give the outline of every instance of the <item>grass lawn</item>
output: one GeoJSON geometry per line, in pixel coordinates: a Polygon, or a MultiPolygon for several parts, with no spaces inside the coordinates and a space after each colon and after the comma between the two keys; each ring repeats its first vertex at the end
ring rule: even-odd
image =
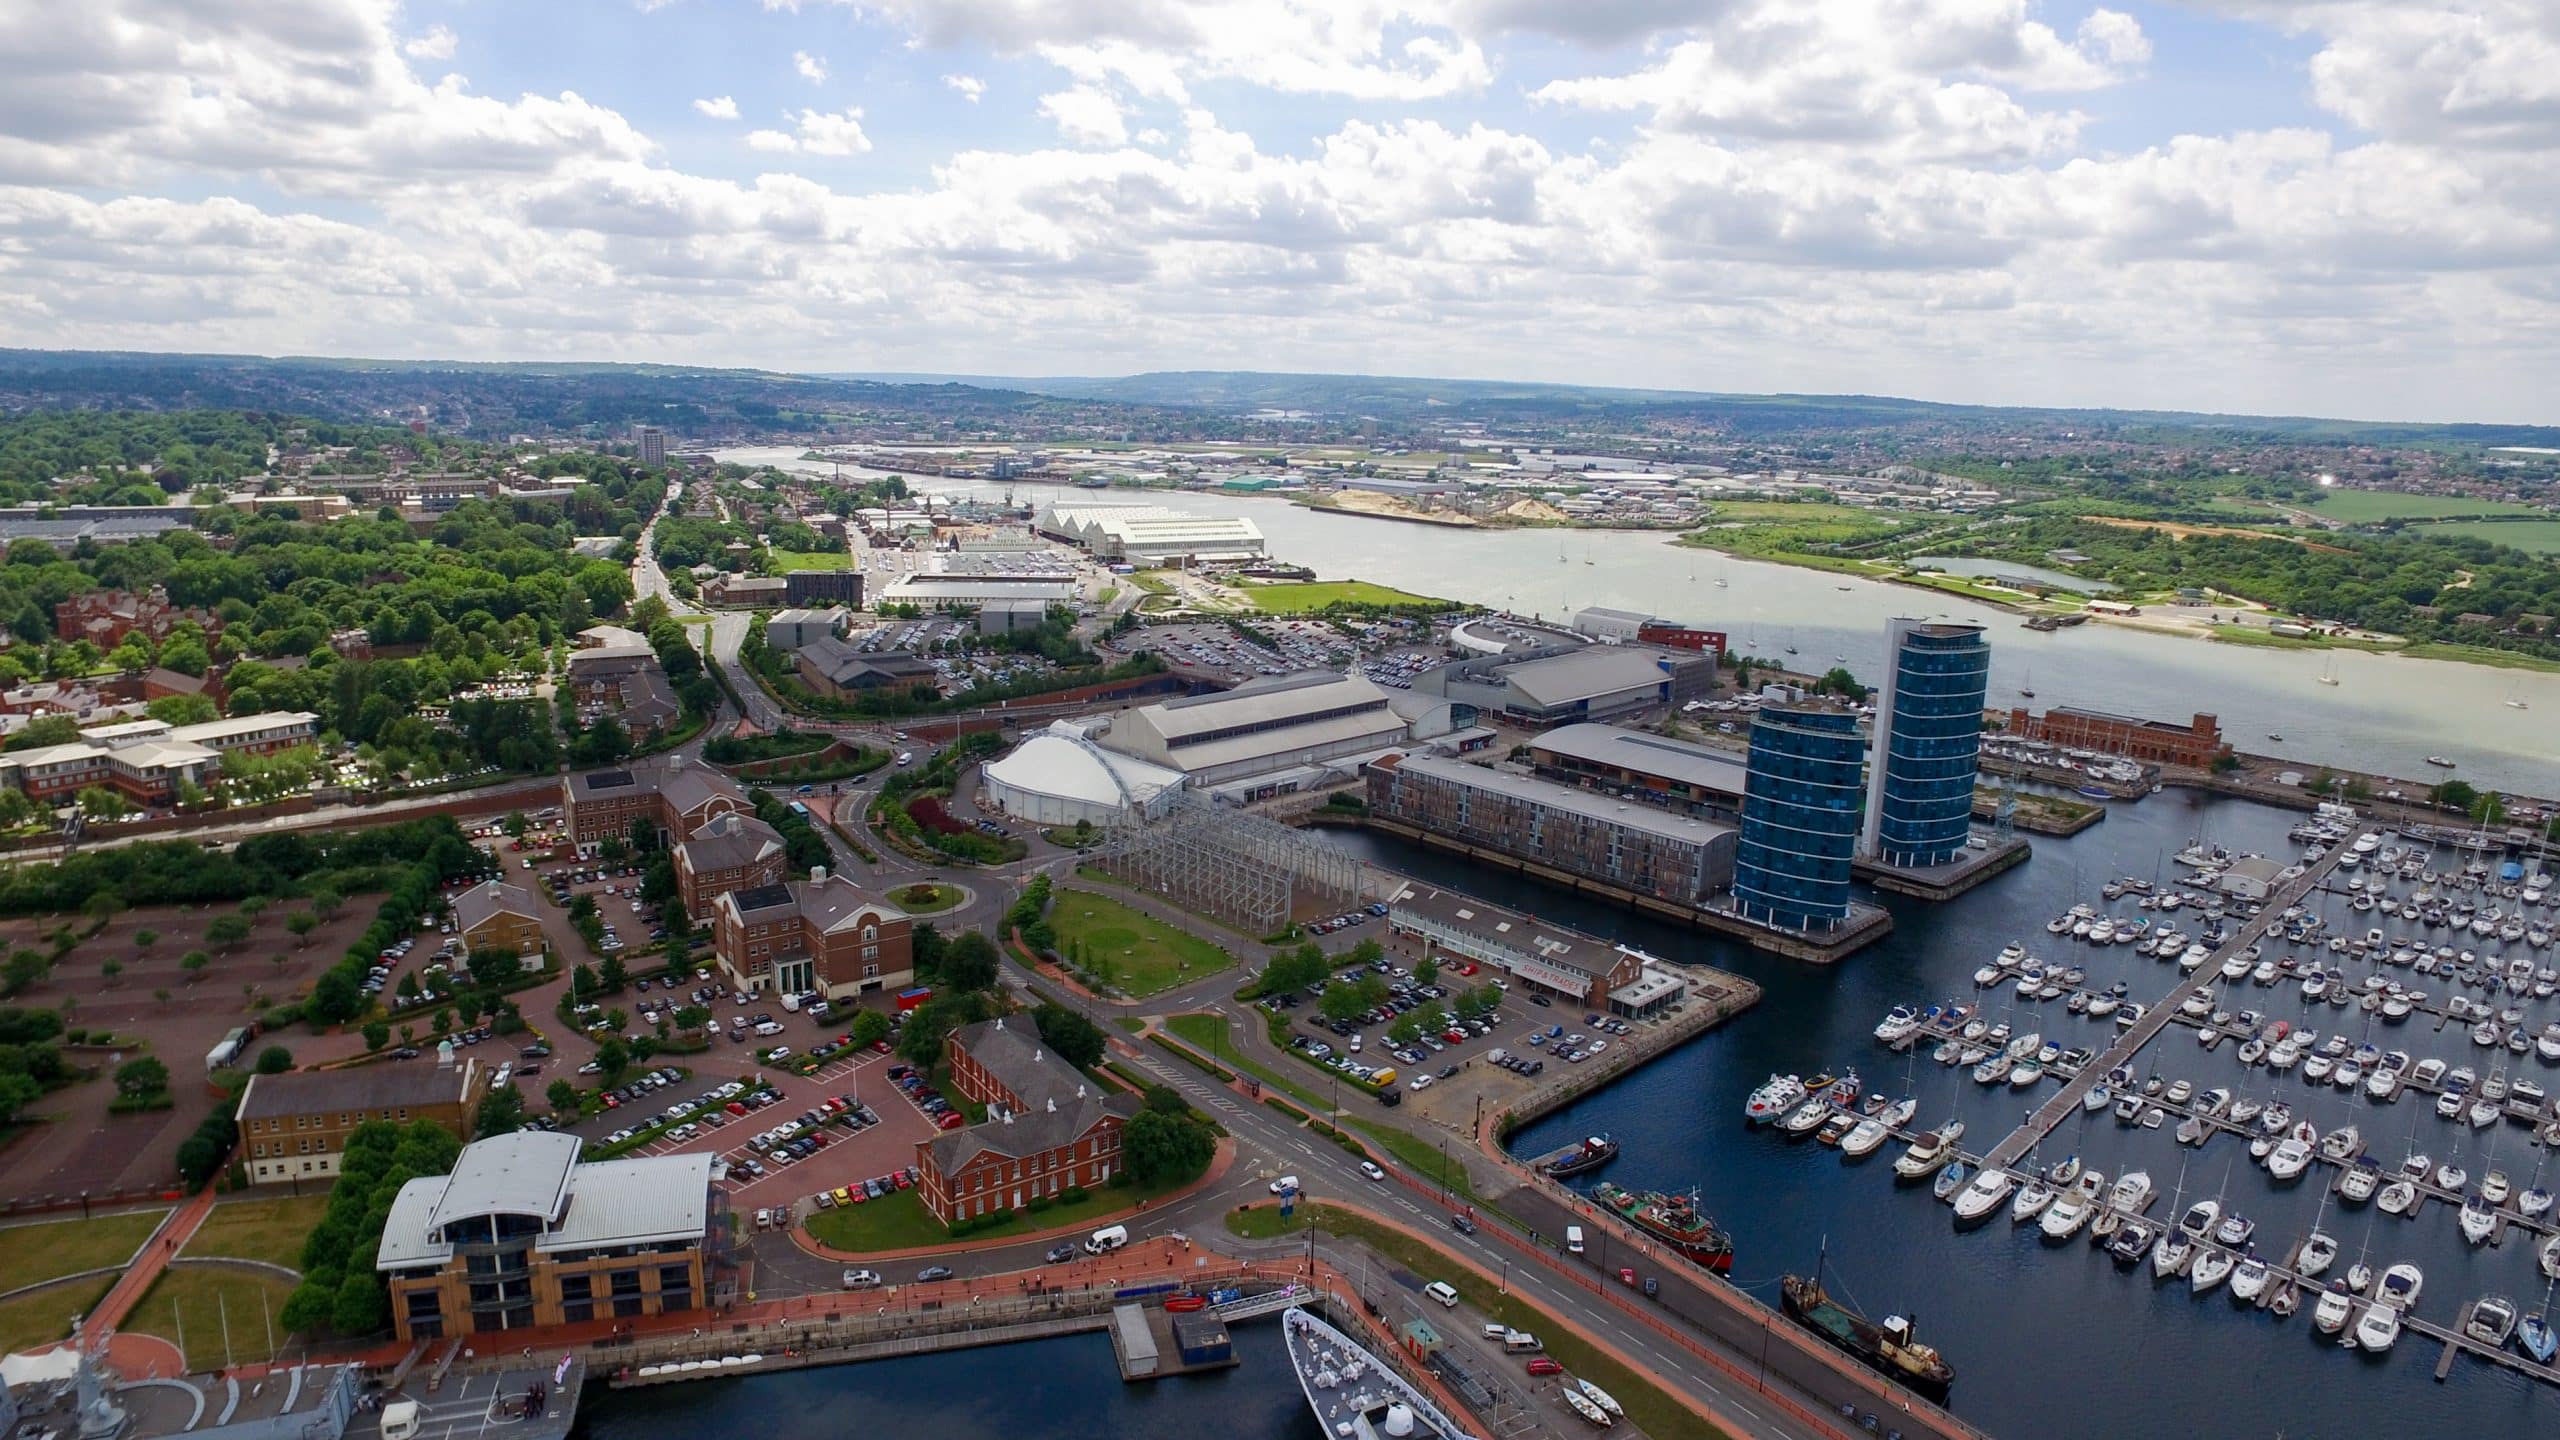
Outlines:
{"type": "Polygon", "coordinates": [[[326,1192],[301,1196],[239,1200],[218,1204],[181,1253],[194,1258],[223,1257],[259,1260],[298,1269],[304,1239],[327,1211],[326,1192]]]}
{"type": "MultiPolygon", "coordinates": [[[[833,1248],[860,1253],[905,1249],[951,1243],[951,1233],[925,1209],[917,1191],[910,1189],[875,1201],[817,1211],[806,1222],[811,1235],[833,1248]]],[[[1020,1212],[1003,1224],[971,1232],[967,1238],[971,1245],[1062,1227],[1088,1225],[1106,1215],[1133,1208],[1141,1200],[1151,1201],[1177,1187],[1104,1187],[1089,1191],[1081,1201],[1053,1206],[1034,1214],[1020,1212]]],[[[912,1274],[884,1274],[884,1280],[897,1284],[912,1278],[912,1274]]]]}
{"type": "Polygon", "coordinates": [[[2534,656],[2486,647],[2440,642],[2420,642],[2406,647],[2399,652],[2412,657],[2463,662],[2498,668],[2529,670],[2547,673],[2560,672],[2560,663],[2534,656]]]}
{"type": "Polygon", "coordinates": [[[85,1314],[105,1296],[118,1277],[104,1276],[0,1303],[0,1354],[8,1354],[68,1337],[71,1317],[85,1314]]]}
{"type": "Polygon", "coordinates": [[[811,552],[780,550],[769,550],[768,554],[771,568],[778,573],[811,570],[840,570],[854,567],[853,557],[845,551],[811,552]]]}
{"type": "Polygon", "coordinates": [[[958,887],[930,882],[919,882],[915,884],[897,888],[891,895],[892,902],[909,914],[924,915],[948,910],[960,903],[963,893],[958,887]]]}
{"type": "MultiPolygon", "coordinates": [[[[254,1363],[273,1358],[267,1337],[271,1321],[293,1290],[293,1282],[261,1274],[215,1267],[171,1267],[155,1282],[125,1322],[124,1329],[182,1342],[190,1370],[208,1369],[226,1364],[225,1325],[229,1334],[228,1358],[231,1363],[254,1363]]],[[[280,1343],[285,1335],[278,1329],[274,1338],[280,1343]]]]}
{"type": "Polygon", "coordinates": [[[1142,1032],[1145,1028],[1145,1021],[1135,1016],[1124,1016],[1116,1017],[1114,1023],[1125,1031],[1133,1034],[1142,1032]]]}
{"type": "Polygon", "coordinates": [[[2541,513],[2529,507],[2466,498],[2343,489],[2327,494],[2309,508],[2322,516],[2352,524],[2374,523],[2394,518],[2413,519],[2491,515],[2533,515],[2541,513]]]}
{"type": "Polygon", "coordinates": [[[1168,1017],[1164,1028],[1201,1053],[1224,1063],[1230,1070],[1240,1070],[1285,1093],[1321,1116],[1331,1109],[1316,1090],[1266,1066],[1251,1055],[1239,1051],[1232,1022],[1210,1014],[1185,1014],[1168,1017]]]}
{"type": "Polygon", "coordinates": [[[2560,520],[2533,520],[2529,521],[2457,521],[2437,526],[2435,531],[2488,541],[2538,555],[2560,554],[2560,520]]]}
{"type": "Polygon", "coordinates": [[[1144,997],[1235,965],[1235,956],[1216,944],[1173,927],[1104,895],[1071,887],[1057,892],[1049,917],[1063,954],[1076,944],[1091,966],[1106,967],[1112,982],[1132,997],[1144,997]]]}
{"type": "Polygon", "coordinates": [[[1536,1333],[1548,1354],[1574,1374],[1602,1386],[1626,1408],[1628,1422],[1649,1436],[1724,1436],[1725,1432],[1565,1327],[1555,1316],[1515,1295],[1502,1294],[1435,1245],[1423,1242],[1334,1206],[1312,1204],[1299,1206],[1290,1221],[1282,1223],[1276,1206],[1264,1205],[1229,1213],[1229,1231],[1248,1238],[1270,1238],[1298,1232],[1312,1222],[1327,1233],[1359,1241],[1426,1280],[1445,1279],[1458,1288],[1465,1303],[1512,1328],[1536,1333]]]}
{"type": "Polygon", "coordinates": [[[0,1228],[0,1276],[6,1276],[9,1288],[103,1267],[122,1267],[164,1218],[166,1211],[157,1210],[76,1220],[47,1221],[0,1228]]]}
{"type": "Polygon", "coordinates": [[[1444,1154],[1439,1144],[1385,1124],[1354,1118],[1349,1124],[1392,1155],[1401,1166],[1424,1181],[1443,1184],[1454,1198],[1471,1202],[1476,1199],[1468,1181],[1462,1157],[1455,1153],[1444,1154]]]}
{"type": "Polygon", "coordinates": [[[1335,604],[1436,606],[1450,603],[1364,581],[1353,581],[1244,584],[1239,589],[1258,611],[1270,614],[1296,615],[1319,612],[1335,604]]]}

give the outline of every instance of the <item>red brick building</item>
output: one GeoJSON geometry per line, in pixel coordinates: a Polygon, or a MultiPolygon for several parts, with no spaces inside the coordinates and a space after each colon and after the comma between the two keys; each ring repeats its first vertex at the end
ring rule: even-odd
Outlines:
{"type": "Polygon", "coordinates": [[[753,811],[744,794],[724,776],[676,755],[619,768],[573,774],[562,779],[563,807],[572,839],[588,854],[608,836],[628,837],[634,820],[646,818],[662,845],[690,836],[719,815],[753,811]]]}
{"type": "Polygon", "coordinates": [[[722,894],[713,901],[715,950],[729,986],[738,991],[801,994],[815,991],[834,1001],[869,992],[902,988],[913,982],[912,919],[903,910],[864,893],[854,882],[818,869],[805,881],[763,885],[722,894]]]}
{"type": "Polygon", "coordinates": [[[223,627],[221,619],[208,611],[174,605],[163,588],[156,586],[142,595],[119,590],[90,591],[70,596],[58,605],[55,612],[58,637],[67,642],[87,639],[103,651],[114,649],[128,635],[139,631],[156,645],[170,637],[181,623],[191,621],[203,630],[208,648],[220,637],[223,627]]]}
{"type": "Polygon", "coordinates": [[[1135,1096],[1107,1090],[1046,1048],[1028,1017],[1016,1016],[963,1027],[948,1036],[946,1055],[954,1089],[988,1107],[986,1122],[918,1143],[918,1192],[927,1208],[945,1224],[999,1210],[1022,1211],[1033,1197],[1056,1197],[1071,1188],[1092,1189],[1108,1183],[1123,1168],[1122,1132],[1140,1106],[1135,1096]]]}
{"type": "Polygon", "coordinates": [[[2223,740],[2215,714],[2196,713],[2187,725],[2072,709],[2055,709],[2040,717],[2019,706],[2011,710],[2007,730],[2010,735],[2062,747],[2120,756],[2145,763],[2207,768],[2220,756],[2231,753],[2231,747],[2223,740]]]}
{"type": "Polygon", "coordinates": [[[687,913],[699,923],[711,920],[717,898],[735,891],[781,884],[786,872],[785,844],[777,830],[751,814],[735,813],[715,817],[676,847],[673,858],[680,897],[687,913]]]}

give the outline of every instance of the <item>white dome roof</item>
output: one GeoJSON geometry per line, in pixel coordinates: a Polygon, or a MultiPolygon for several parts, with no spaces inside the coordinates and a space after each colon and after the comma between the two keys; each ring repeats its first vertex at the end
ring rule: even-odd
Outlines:
{"type": "Polygon", "coordinates": [[[990,784],[1022,792],[1057,797],[1100,806],[1139,807],[1182,778],[1176,772],[1106,750],[1078,734],[1053,729],[1029,738],[1007,755],[985,767],[985,775],[990,784]]]}

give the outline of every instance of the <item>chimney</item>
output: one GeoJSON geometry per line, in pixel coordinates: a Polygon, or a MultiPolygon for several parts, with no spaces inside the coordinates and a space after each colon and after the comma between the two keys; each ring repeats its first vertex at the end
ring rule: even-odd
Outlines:
{"type": "Polygon", "coordinates": [[[681,752],[670,755],[669,760],[669,768],[671,772],[683,770],[685,763],[685,757],[681,752]]]}
{"type": "Polygon", "coordinates": [[[1043,1049],[1035,1048],[1035,1052],[1033,1057],[1035,1065],[1041,1063],[1045,1058],[1043,1049]]]}
{"type": "Polygon", "coordinates": [[[809,883],[814,886],[824,886],[828,879],[828,871],[826,866],[812,866],[809,873],[809,883]]]}
{"type": "Polygon", "coordinates": [[[1013,1113],[1008,1109],[998,1109],[1002,1125],[1009,1126],[1013,1124],[1013,1113]]]}
{"type": "Polygon", "coordinates": [[[996,1018],[994,1027],[996,1031],[1000,1032],[1005,1029],[1005,1018],[1000,1016],[996,1018]]]}
{"type": "Polygon", "coordinates": [[[1045,1104],[1046,1112],[1054,1114],[1056,1111],[1054,1097],[1050,1097],[1045,1104]]]}

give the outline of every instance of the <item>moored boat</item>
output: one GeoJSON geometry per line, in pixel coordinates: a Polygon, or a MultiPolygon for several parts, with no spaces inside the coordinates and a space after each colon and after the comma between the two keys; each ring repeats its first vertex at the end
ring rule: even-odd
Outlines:
{"type": "Polygon", "coordinates": [[[1936,1400],[1944,1400],[1952,1383],[1953,1370],[1934,1348],[1915,1341],[1909,1319],[1891,1315],[1880,1326],[1831,1300],[1818,1278],[1789,1275],[1781,1279],[1781,1297],[1786,1313],[1806,1328],[1880,1372],[1936,1400]]]}
{"type": "Polygon", "coordinates": [[[1728,1235],[1695,1208],[1694,1198],[1651,1191],[1631,1191],[1603,1181],[1592,1193],[1594,1200],[1618,1214],[1624,1220],[1671,1245],[1687,1259],[1722,1274],[1731,1271],[1733,1246],[1728,1235]]]}
{"type": "Polygon", "coordinates": [[[1563,1153],[1547,1161],[1543,1168],[1549,1176],[1560,1179],[1591,1172],[1613,1160],[1619,1153],[1619,1143],[1605,1134],[1585,1138],[1574,1150],[1563,1153]]]}
{"type": "Polygon", "coordinates": [[[1329,1436],[1391,1436],[1401,1440],[1471,1440],[1470,1433],[1360,1344],[1301,1307],[1284,1311],[1282,1321],[1290,1362],[1320,1428],[1329,1436]]]}

